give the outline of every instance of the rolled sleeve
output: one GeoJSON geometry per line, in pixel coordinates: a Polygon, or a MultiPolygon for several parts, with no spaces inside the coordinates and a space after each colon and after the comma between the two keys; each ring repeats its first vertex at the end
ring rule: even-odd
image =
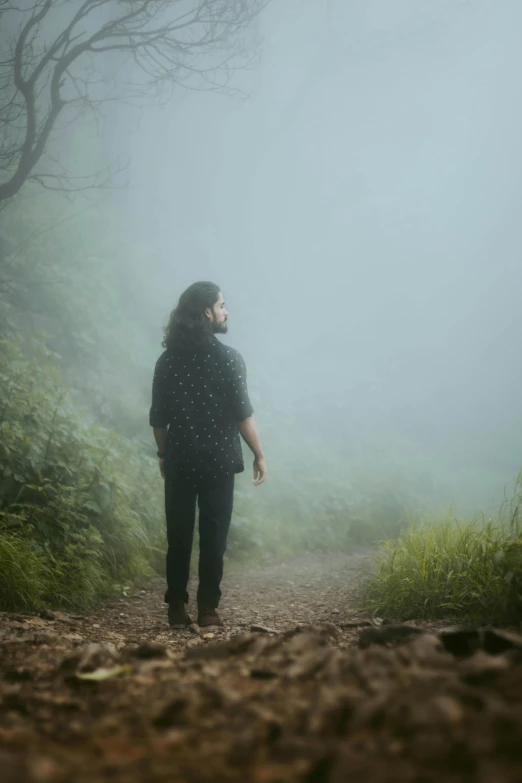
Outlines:
{"type": "Polygon", "coordinates": [[[241,421],[253,415],[254,411],[248,395],[247,376],[247,371],[245,362],[240,354],[236,353],[234,359],[231,364],[232,368],[230,387],[230,395],[234,419],[237,421],[241,421]]]}
{"type": "Polygon", "coordinates": [[[160,429],[168,427],[169,422],[167,402],[168,401],[167,384],[167,369],[165,362],[164,355],[157,361],[154,374],[152,388],[152,402],[149,414],[149,422],[151,427],[160,429]]]}

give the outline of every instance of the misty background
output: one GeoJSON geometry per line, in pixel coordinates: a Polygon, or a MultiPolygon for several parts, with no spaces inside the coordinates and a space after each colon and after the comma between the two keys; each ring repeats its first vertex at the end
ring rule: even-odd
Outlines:
{"type": "MultiPolygon", "coordinates": [[[[520,220],[522,112],[518,100],[522,7],[518,0],[420,3],[415,0],[324,1],[280,0],[269,5],[258,22],[261,45],[255,68],[235,74],[232,84],[245,95],[187,92],[159,107],[138,111],[122,105],[112,110],[99,141],[104,155],[129,160],[127,190],[113,194],[125,230],[121,240],[144,248],[139,269],[128,270],[146,281],[141,304],[160,342],[160,329],[182,290],[196,279],[213,279],[221,286],[230,312],[228,341],[244,354],[261,429],[267,424],[263,411],[278,419],[281,436],[289,422],[287,446],[306,473],[328,471],[313,443],[330,444],[343,468],[362,462],[379,472],[403,470],[433,479],[442,502],[495,503],[520,466],[522,372],[519,358],[520,298],[522,277],[520,220]]],[[[272,482],[280,481],[278,451],[267,447],[272,482]]]]}
{"type": "MultiPolygon", "coordinates": [[[[520,468],[522,373],[518,351],[522,273],[519,221],[522,113],[518,100],[522,7],[518,0],[440,0],[426,3],[415,0],[276,0],[263,9],[245,40],[251,48],[251,68],[240,68],[224,90],[179,89],[133,101],[106,103],[98,122],[80,121],[61,129],[54,142],[70,172],[79,175],[116,163],[118,189],[76,195],[71,212],[81,215],[48,242],[50,256],[79,271],[74,295],[57,287],[55,305],[44,305],[58,319],[57,302],[78,320],[77,385],[97,386],[133,401],[126,434],[139,434],[155,453],[147,418],[154,364],[161,351],[162,328],[184,287],[201,278],[220,284],[230,313],[227,341],[242,352],[249,369],[249,384],[271,473],[260,506],[281,517],[311,496],[347,505],[358,488],[380,482],[381,492],[403,491],[423,510],[496,508],[520,468]],[[86,340],[99,361],[87,362],[86,340]],[[118,353],[130,362],[118,366],[118,353]]],[[[62,221],[58,195],[45,193],[37,198],[21,196],[15,208],[18,240],[3,230],[13,247],[30,225],[62,221]]],[[[95,60],[101,81],[116,97],[120,85],[140,76],[112,52],[95,60]]],[[[47,346],[75,362],[56,321],[47,346]]]]}

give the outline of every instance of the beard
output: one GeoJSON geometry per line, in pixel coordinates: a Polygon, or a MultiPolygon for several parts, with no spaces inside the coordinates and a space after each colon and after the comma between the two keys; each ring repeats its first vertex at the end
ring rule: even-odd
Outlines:
{"type": "Polygon", "coordinates": [[[213,333],[216,334],[227,334],[228,332],[228,326],[226,320],[225,321],[220,323],[215,320],[214,319],[212,323],[213,329],[213,333]]]}

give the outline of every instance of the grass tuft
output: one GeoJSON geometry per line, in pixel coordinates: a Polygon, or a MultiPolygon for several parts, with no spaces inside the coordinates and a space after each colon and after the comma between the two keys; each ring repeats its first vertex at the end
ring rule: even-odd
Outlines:
{"type": "Polygon", "coordinates": [[[491,623],[519,623],[522,619],[522,526],[521,521],[522,473],[518,479],[515,495],[512,501],[504,505],[497,520],[485,520],[483,516],[466,521],[454,519],[450,513],[443,519],[430,518],[414,523],[402,532],[396,540],[385,542],[383,551],[376,559],[376,568],[368,583],[365,598],[366,607],[374,612],[391,618],[410,619],[443,619],[491,623]]]}

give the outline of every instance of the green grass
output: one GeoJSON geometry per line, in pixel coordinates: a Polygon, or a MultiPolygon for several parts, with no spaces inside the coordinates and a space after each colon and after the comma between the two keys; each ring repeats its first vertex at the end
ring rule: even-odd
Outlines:
{"type": "Polygon", "coordinates": [[[485,521],[483,516],[467,521],[459,521],[448,515],[442,519],[427,519],[413,524],[402,532],[396,540],[385,542],[383,550],[376,559],[376,568],[369,581],[365,596],[365,606],[376,614],[396,619],[443,619],[476,622],[514,624],[522,622],[522,523],[520,511],[522,503],[522,474],[520,474],[514,499],[502,508],[498,519],[485,521]]]}

